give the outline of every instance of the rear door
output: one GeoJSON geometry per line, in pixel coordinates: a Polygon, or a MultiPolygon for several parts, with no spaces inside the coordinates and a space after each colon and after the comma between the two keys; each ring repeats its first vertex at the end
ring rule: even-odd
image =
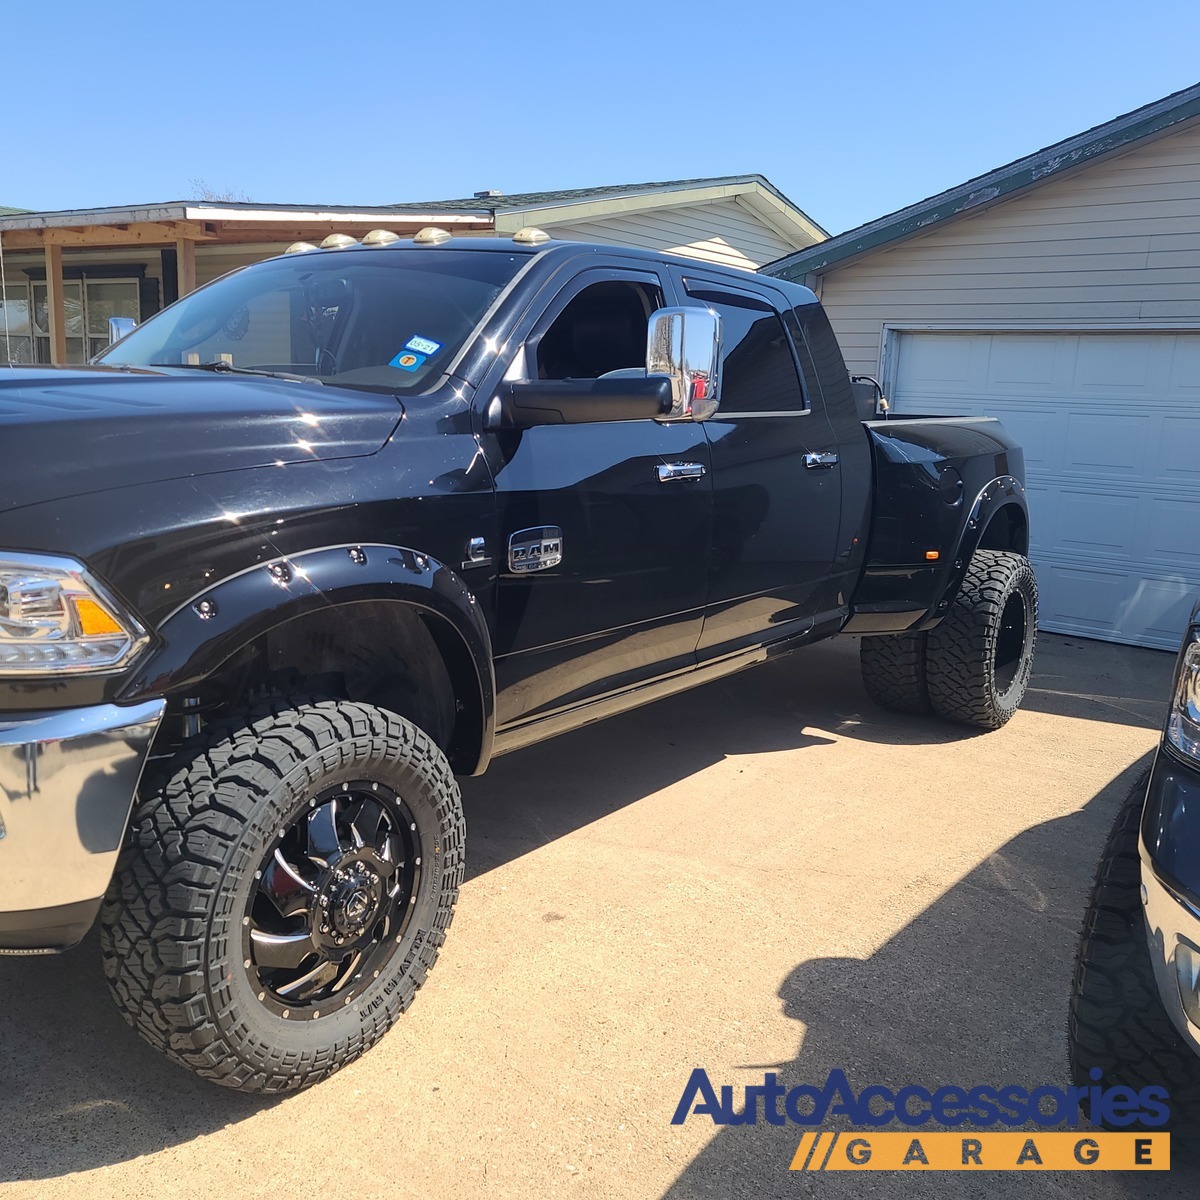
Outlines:
{"type": "Polygon", "coordinates": [[[703,425],[711,446],[713,479],[713,535],[706,616],[698,652],[700,662],[751,645],[792,636],[844,611],[831,581],[841,510],[840,466],[837,442],[816,388],[807,385],[800,367],[808,351],[791,337],[782,316],[787,306],[782,294],[756,281],[735,282],[680,267],[676,281],[685,303],[712,308],[722,316],[723,348],[719,412],[703,425]]]}

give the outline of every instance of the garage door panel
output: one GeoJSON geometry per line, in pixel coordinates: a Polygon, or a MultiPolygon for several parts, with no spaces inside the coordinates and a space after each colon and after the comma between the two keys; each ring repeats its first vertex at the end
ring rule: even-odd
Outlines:
{"type": "Polygon", "coordinates": [[[1200,566],[1200,499],[1151,497],[1148,505],[1150,516],[1148,523],[1149,539],[1149,558],[1164,563],[1181,563],[1200,566]]]}
{"type": "Polygon", "coordinates": [[[973,339],[949,335],[928,334],[913,343],[909,355],[906,382],[921,395],[953,394],[957,389],[958,394],[971,390],[971,370],[972,356],[981,353],[973,339]]]}
{"type": "Polygon", "coordinates": [[[1127,572],[1102,570],[1082,565],[1069,565],[1051,561],[1038,564],[1039,596],[1039,625],[1043,628],[1107,638],[1114,637],[1118,631],[1117,615],[1129,593],[1127,572]]]}
{"type": "Polygon", "coordinates": [[[1166,395],[1171,398],[1187,398],[1192,405],[1200,403],[1200,338],[1186,335],[1180,335],[1173,339],[1175,343],[1173,358],[1167,384],[1166,395]]]}
{"type": "Polygon", "coordinates": [[[1130,559],[1134,556],[1138,522],[1138,497],[1129,495],[1107,495],[1095,492],[1065,490],[1060,493],[1057,527],[1051,530],[1054,544],[1064,549],[1104,556],[1115,555],[1130,559]]]}
{"type": "Polygon", "coordinates": [[[1089,333],[1033,334],[996,331],[988,333],[902,333],[892,390],[895,414],[997,415],[1024,448],[1031,524],[1031,555],[1038,572],[1042,598],[1040,624],[1047,630],[1170,649],[1175,647],[1200,586],[1200,333],[1089,333]]]}
{"type": "Polygon", "coordinates": [[[1145,445],[1147,432],[1145,417],[1133,414],[1105,414],[1094,412],[1076,411],[1069,414],[1066,428],[1064,468],[1067,472],[1133,478],[1141,477],[1144,471],[1145,445]]]}
{"type": "Polygon", "coordinates": [[[1025,392],[1040,394],[1055,384],[1056,368],[1060,355],[1061,347],[1057,340],[1043,337],[1012,337],[992,339],[988,365],[988,391],[1005,390],[1018,393],[1025,392]]]}
{"type": "MultiPolygon", "coordinates": [[[[1177,479],[1186,483],[1195,483],[1200,461],[1200,416],[1165,416],[1161,422],[1162,430],[1159,446],[1156,475],[1161,480],[1177,479]]],[[[1195,402],[1200,405],[1200,396],[1195,402]]]]}
{"type": "Polygon", "coordinates": [[[1077,395],[1115,396],[1149,399],[1153,394],[1152,361],[1154,357],[1153,338],[1146,336],[1119,334],[1110,336],[1094,335],[1077,336],[1069,339],[1077,348],[1076,370],[1073,393],[1077,395]]]}

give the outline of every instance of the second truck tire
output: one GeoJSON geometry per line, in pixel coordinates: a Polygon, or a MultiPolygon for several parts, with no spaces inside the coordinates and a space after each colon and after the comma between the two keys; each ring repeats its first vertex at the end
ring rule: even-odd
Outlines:
{"type": "Polygon", "coordinates": [[[1109,834],[1093,884],[1076,959],[1069,1014],[1069,1056],[1073,1080],[1080,1087],[1094,1086],[1091,1069],[1103,1071],[1103,1087],[1125,1086],[1137,1091],[1149,1085],[1167,1087],[1174,1125],[1194,1126],[1200,1116],[1200,1061],[1173,1026],[1160,998],[1152,966],[1140,896],[1141,872],[1137,841],[1147,778],[1143,775],[1124,800],[1109,834]]]}
{"type": "Polygon", "coordinates": [[[1013,551],[976,550],[957,596],[941,624],[928,634],[925,658],[925,674],[932,709],[944,719],[988,730],[999,729],[1016,713],[1031,678],[1037,623],[1037,585],[1029,560],[1013,551]]]}

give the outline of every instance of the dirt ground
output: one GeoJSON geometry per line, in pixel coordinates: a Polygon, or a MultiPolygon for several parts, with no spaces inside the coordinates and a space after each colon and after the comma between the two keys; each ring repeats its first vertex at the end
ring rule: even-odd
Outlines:
{"type": "Polygon", "coordinates": [[[141,1045],[108,1000],[93,939],[61,958],[0,959],[0,1197],[322,1196],[598,1197],[947,1196],[1194,1196],[1200,1174],[899,1175],[788,1173],[799,1131],[762,1124],[718,1129],[705,1117],[669,1123],[693,1067],[739,1089],[773,1069],[783,1084],[820,1083],[837,1066],[857,1085],[1066,1084],[1065,1022],[1073,952],[1091,875],[1113,813],[1157,741],[1172,665],[1171,654],[1042,635],[1035,681],[1024,708],[1004,730],[987,736],[881,712],[868,701],[858,678],[855,643],[846,638],[498,760],[485,778],[464,781],[469,834],[468,878],[445,953],[407,1017],[369,1056],[311,1092],[271,1101],[228,1093],[196,1080],[141,1045]]]}

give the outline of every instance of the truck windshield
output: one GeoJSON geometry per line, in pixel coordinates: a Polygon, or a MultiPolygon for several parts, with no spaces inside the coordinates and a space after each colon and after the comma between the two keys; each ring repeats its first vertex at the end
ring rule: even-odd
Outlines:
{"type": "Polygon", "coordinates": [[[409,394],[427,389],[444,372],[496,298],[529,258],[495,251],[359,248],[300,253],[250,266],[219,279],[170,306],[94,360],[105,366],[226,369],[300,376],[331,385],[409,394]]]}

